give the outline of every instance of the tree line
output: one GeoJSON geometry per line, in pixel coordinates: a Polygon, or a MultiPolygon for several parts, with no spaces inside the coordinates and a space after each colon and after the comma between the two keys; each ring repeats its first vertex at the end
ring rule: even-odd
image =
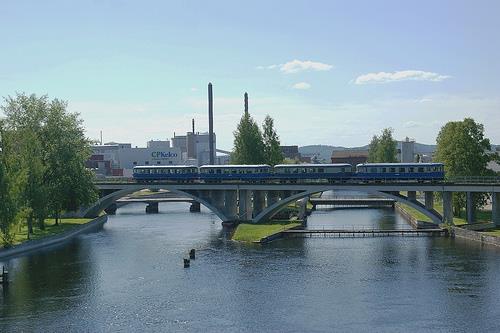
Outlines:
{"type": "MultiPolygon", "coordinates": [[[[499,157],[497,153],[491,153],[491,145],[489,139],[485,137],[483,124],[477,123],[471,118],[466,118],[461,121],[453,121],[449,122],[442,127],[436,139],[436,150],[432,159],[435,162],[443,163],[445,168],[445,177],[448,179],[459,177],[484,176],[494,176],[496,173],[488,168],[488,163],[492,161],[499,161],[499,157]]],[[[374,135],[369,145],[368,162],[392,163],[397,161],[397,143],[392,136],[392,129],[386,127],[379,136],[374,135]]],[[[466,198],[465,193],[455,193],[453,197],[453,208],[455,216],[460,216],[466,205],[466,198]]],[[[488,198],[488,194],[478,193],[473,193],[473,207],[478,208],[483,207],[488,198]]]]}
{"type": "Polygon", "coordinates": [[[54,218],[57,224],[62,213],[77,210],[80,206],[89,204],[97,199],[97,193],[93,183],[93,173],[84,166],[91,153],[91,141],[85,137],[82,121],[78,114],[67,112],[67,102],[57,99],[50,100],[47,96],[38,97],[35,95],[17,94],[13,97],[6,97],[1,109],[6,117],[0,120],[0,235],[6,245],[12,243],[16,229],[25,224],[28,229],[28,236],[33,233],[33,228],[45,229],[45,220],[50,217],[54,218]]]}

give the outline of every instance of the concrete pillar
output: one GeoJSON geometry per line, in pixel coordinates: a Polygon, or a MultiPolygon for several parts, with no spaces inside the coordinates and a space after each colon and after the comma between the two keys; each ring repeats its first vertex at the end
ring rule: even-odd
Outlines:
{"type": "Polygon", "coordinates": [[[245,221],[251,220],[252,216],[251,215],[252,209],[251,196],[251,192],[247,190],[239,190],[238,193],[238,216],[240,220],[245,221]]]}
{"type": "Polygon", "coordinates": [[[190,212],[199,212],[201,211],[201,207],[200,203],[195,201],[194,203],[193,201],[190,207],[190,212]]]}
{"type": "Polygon", "coordinates": [[[473,203],[472,192],[466,192],[466,211],[467,217],[466,215],[467,221],[468,225],[469,224],[473,223],[474,219],[474,212],[473,203]]]}
{"type": "Polygon", "coordinates": [[[494,226],[500,227],[500,193],[492,193],[492,222],[496,225],[494,226]]]}
{"type": "Polygon", "coordinates": [[[114,203],[112,204],[103,210],[107,213],[106,214],[110,215],[114,215],[116,214],[117,206],[117,205],[118,204],[114,203]]]}
{"type": "Polygon", "coordinates": [[[416,201],[416,191],[408,191],[408,200],[412,201],[416,201]]]}
{"type": "Polygon", "coordinates": [[[220,190],[211,190],[209,195],[208,202],[221,211],[223,211],[225,207],[224,206],[224,191],[220,190]]]}
{"type": "Polygon", "coordinates": [[[268,207],[279,201],[280,191],[267,191],[267,207],[268,207]]]}
{"type": "Polygon", "coordinates": [[[237,220],[237,191],[233,190],[225,190],[224,193],[224,213],[229,219],[233,220],[237,220]]]}
{"type": "Polygon", "coordinates": [[[253,191],[253,217],[257,216],[265,207],[265,191],[259,191],[261,190],[257,191],[253,191]]]}
{"type": "Polygon", "coordinates": [[[157,202],[151,202],[147,204],[146,209],[145,208],[146,213],[151,214],[158,213],[159,211],[159,203],[157,202]]]}
{"type": "Polygon", "coordinates": [[[443,202],[443,223],[453,225],[453,192],[442,192],[443,202]]]}
{"type": "Polygon", "coordinates": [[[428,192],[425,192],[425,208],[429,210],[432,210],[434,207],[434,192],[430,191],[426,191],[428,192]]]}

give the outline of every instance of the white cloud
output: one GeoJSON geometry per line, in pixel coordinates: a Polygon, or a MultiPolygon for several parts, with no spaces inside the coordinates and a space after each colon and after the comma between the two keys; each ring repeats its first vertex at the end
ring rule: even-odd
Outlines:
{"type": "Polygon", "coordinates": [[[303,90],[307,90],[311,88],[311,85],[308,83],[304,82],[300,82],[295,84],[291,87],[294,89],[303,90]]]}
{"type": "Polygon", "coordinates": [[[417,70],[403,70],[405,71],[369,73],[359,76],[355,79],[355,84],[385,83],[409,80],[440,82],[451,77],[447,75],[442,75],[437,73],[421,71],[417,70]]]}
{"type": "Polygon", "coordinates": [[[404,129],[405,128],[410,128],[419,127],[423,125],[421,122],[413,121],[408,121],[403,124],[404,129]]]}
{"type": "Polygon", "coordinates": [[[332,70],[333,66],[329,64],[319,62],[309,61],[310,60],[303,61],[295,59],[295,60],[290,61],[283,64],[274,64],[266,66],[257,66],[256,69],[275,69],[279,68],[281,72],[288,74],[296,73],[304,71],[327,71],[332,70]]]}

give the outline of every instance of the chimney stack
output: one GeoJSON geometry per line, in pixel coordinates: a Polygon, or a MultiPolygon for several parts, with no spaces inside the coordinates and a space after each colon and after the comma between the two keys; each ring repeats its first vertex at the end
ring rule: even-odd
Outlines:
{"type": "Polygon", "coordinates": [[[209,145],[210,161],[210,165],[214,165],[214,158],[215,154],[214,150],[213,129],[213,98],[212,85],[210,82],[208,85],[208,106],[209,128],[209,145]]]}
{"type": "Polygon", "coordinates": [[[249,93],[245,92],[244,97],[244,110],[245,114],[248,114],[248,94],[249,93]]]}
{"type": "Polygon", "coordinates": [[[193,117],[192,122],[192,132],[194,135],[195,131],[195,121],[193,117]]]}

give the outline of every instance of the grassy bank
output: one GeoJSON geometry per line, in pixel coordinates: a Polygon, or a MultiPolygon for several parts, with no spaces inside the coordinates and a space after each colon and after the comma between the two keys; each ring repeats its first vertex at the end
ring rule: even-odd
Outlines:
{"type": "Polygon", "coordinates": [[[405,204],[399,203],[398,204],[399,206],[411,216],[417,220],[422,221],[433,223],[431,219],[417,210],[405,204]]]}
{"type": "MultiPolygon", "coordinates": [[[[75,227],[76,226],[81,225],[87,223],[93,219],[86,218],[65,218],[59,220],[59,224],[55,226],[55,219],[45,219],[45,230],[41,230],[34,224],[33,232],[30,236],[30,239],[33,240],[42,238],[58,234],[75,227]]],[[[23,225],[20,229],[16,230],[13,243],[10,245],[17,245],[22,243],[28,241],[28,231],[27,226],[23,225]]],[[[5,245],[2,239],[0,239],[0,247],[4,247],[5,245]]]]}
{"type": "Polygon", "coordinates": [[[237,241],[252,242],[259,241],[263,238],[284,230],[285,230],[301,225],[298,221],[291,221],[287,220],[285,221],[273,220],[267,223],[257,224],[251,224],[243,223],[238,225],[233,235],[232,239],[237,241]]]}

